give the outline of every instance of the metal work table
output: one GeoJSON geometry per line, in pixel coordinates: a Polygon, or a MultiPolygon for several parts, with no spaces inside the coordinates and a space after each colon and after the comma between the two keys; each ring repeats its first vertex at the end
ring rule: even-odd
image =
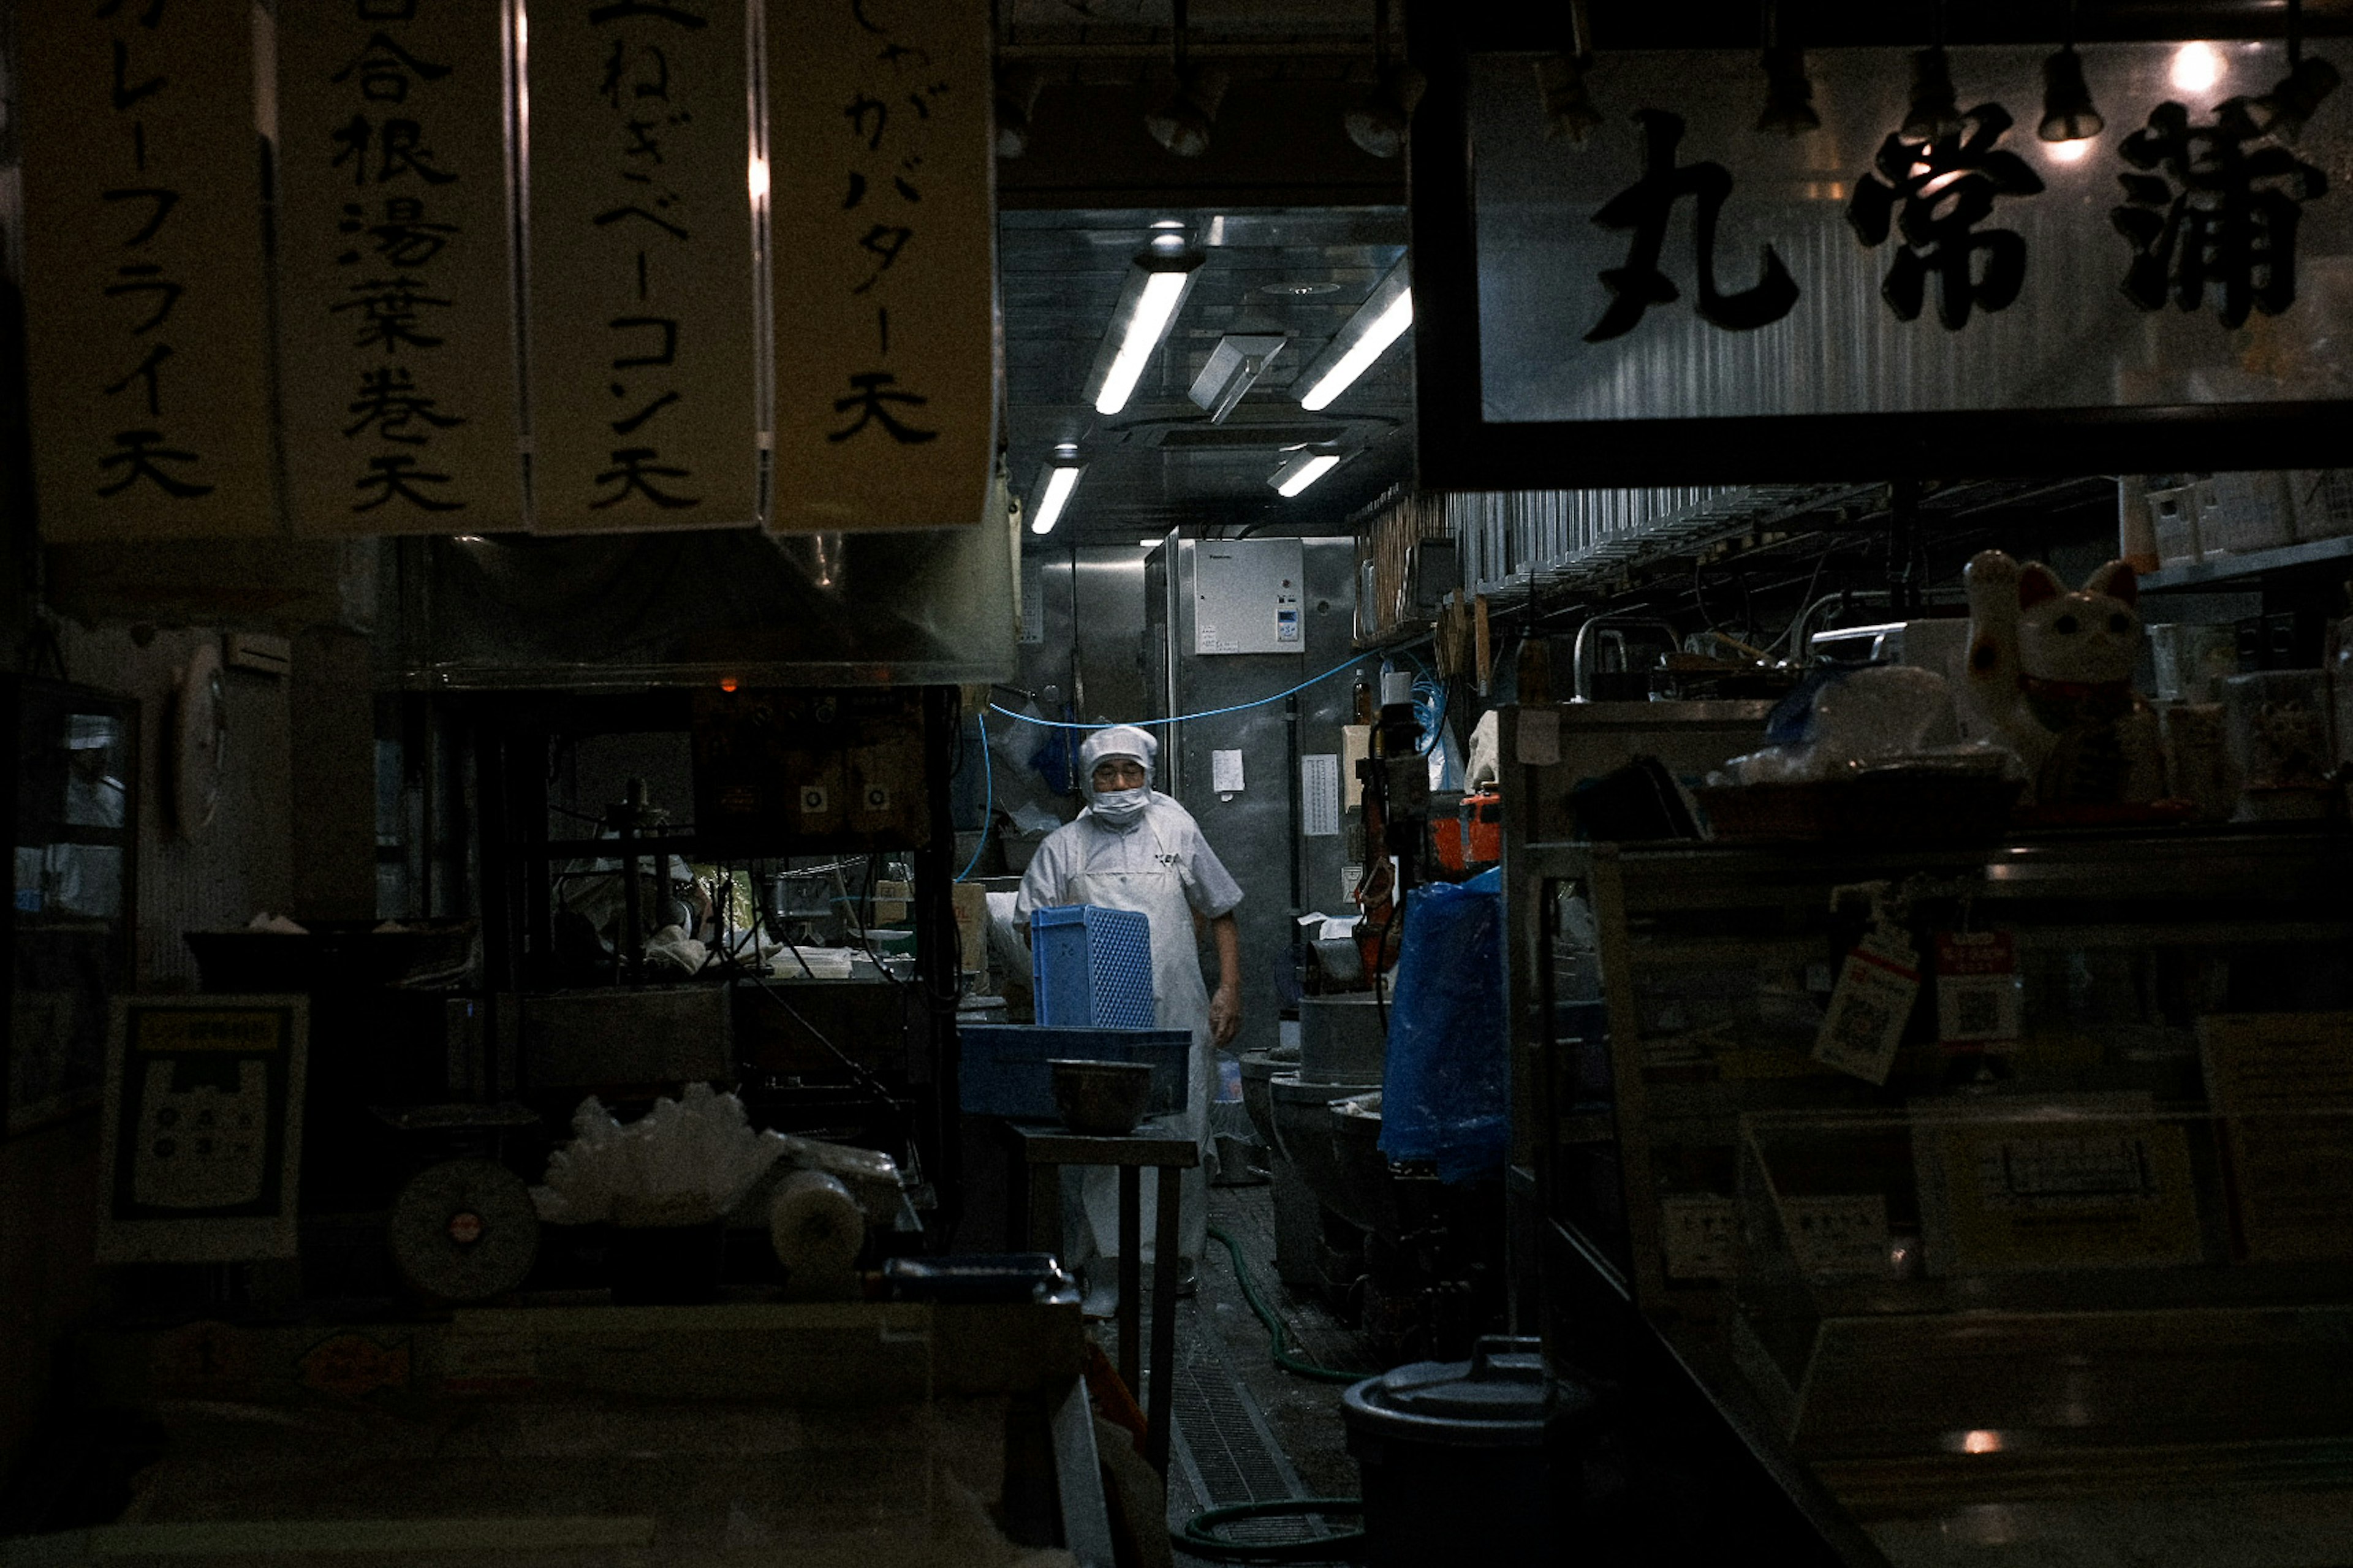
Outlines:
{"type": "Polygon", "coordinates": [[[1026,1234],[1029,1248],[1060,1251],[1060,1166],[1115,1166],[1119,1173],[1119,1373],[1133,1392],[1141,1384],[1141,1172],[1147,1166],[1157,1170],[1151,1361],[1152,1375],[1146,1405],[1146,1458],[1156,1471],[1166,1475],[1173,1384],[1175,1302],[1178,1279],[1180,1173],[1199,1163],[1199,1149],[1190,1138],[1152,1129],[1124,1136],[1083,1136],[1060,1127],[1009,1121],[1005,1124],[1018,1145],[1027,1189],[1026,1234]]]}

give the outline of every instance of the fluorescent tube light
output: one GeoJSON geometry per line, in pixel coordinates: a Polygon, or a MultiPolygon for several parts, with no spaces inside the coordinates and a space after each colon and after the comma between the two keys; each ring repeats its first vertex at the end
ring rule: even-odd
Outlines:
{"type": "Polygon", "coordinates": [[[1293,454],[1269,479],[1269,483],[1286,500],[1296,496],[1319,480],[1342,460],[1338,453],[1303,450],[1293,454]]]}
{"type": "Polygon", "coordinates": [[[1170,324],[1190,276],[1187,272],[1154,271],[1147,275],[1134,315],[1130,318],[1115,357],[1093,405],[1099,414],[1112,415],[1121,412],[1129,401],[1150,357],[1170,324]]]}
{"type": "Polygon", "coordinates": [[[1205,253],[1189,247],[1183,231],[1155,229],[1146,247],[1133,258],[1108,327],[1086,381],[1086,396],[1101,415],[1114,415],[1124,409],[1155,351],[1169,330],[1205,253]]]}
{"type": "Polygon", "coordinates": [[[1309,388],[1300,400],[1303,407],[1312,412],[1324,409],[1352,384],[1402,335],[1413,320],[1408,268],[1402,263],[1384,279],[1323,353],[1310,363],[1301,379],[1309,388]]]}
{"type": "Polygon", "coordinates": [[[1083,465],[1059,459],[1048,467],[1043,477],[1042,493],[1039,497],[1029,526],[1034,534],[1046,535],[1055,528],[1083,471],[1083,465]]]}

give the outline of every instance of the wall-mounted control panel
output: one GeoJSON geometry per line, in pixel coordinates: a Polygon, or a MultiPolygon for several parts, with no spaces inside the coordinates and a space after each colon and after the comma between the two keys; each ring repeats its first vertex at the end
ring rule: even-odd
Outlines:
{"type": "Polygon", "coordinates": [[[1200,655],[1301,654],[1306,646],[1303,625],[1303,552],[1302,541],[1295,539],[1201,541],[1193,552],[1196,602],[1194,652],[1200,655]]]}

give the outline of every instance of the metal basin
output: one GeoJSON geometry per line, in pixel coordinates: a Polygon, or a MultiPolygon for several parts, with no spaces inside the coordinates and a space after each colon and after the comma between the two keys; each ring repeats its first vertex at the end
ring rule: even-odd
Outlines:
{"type": "Polygon", "coordinates": [[[1053,1058],[1049,1063],[1055,1101],[1064,1124],[1074,1132],[1094,1136],[1123,1136],[1132,1132],[1144,1112],[1152,1083],[1152,1064],[1053,1058]]]}
{"type": "Polygon", "coordinates": [[[1274,1075],[1268,1082],[1278,1143],[1303,1182],[1326,1208],[1361,1227],[1368,1226],[1377,1194],[1364,1183],[1362,1162],[1345,1160],[1336,1142],[1340,1132],[1333,1102],[1377,1091],[1380,1085],[1302,1084],[1294,1072],[1274,1075]]]}

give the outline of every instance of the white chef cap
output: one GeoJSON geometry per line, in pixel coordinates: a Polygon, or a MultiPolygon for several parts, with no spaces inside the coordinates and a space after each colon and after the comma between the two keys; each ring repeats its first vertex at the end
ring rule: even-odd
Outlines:
{"type": "Polygon", "coordinates": [[[1129,758],[1140,763],[1148,774],[1153,768],[1158,746],[1156,739],[1145,730],[1133,725],[1119,725],[1092,732],[1080,748],[1080,770],[1082,779],[1091,782],[1094,767],[1105,758],[1129,758]]]}

